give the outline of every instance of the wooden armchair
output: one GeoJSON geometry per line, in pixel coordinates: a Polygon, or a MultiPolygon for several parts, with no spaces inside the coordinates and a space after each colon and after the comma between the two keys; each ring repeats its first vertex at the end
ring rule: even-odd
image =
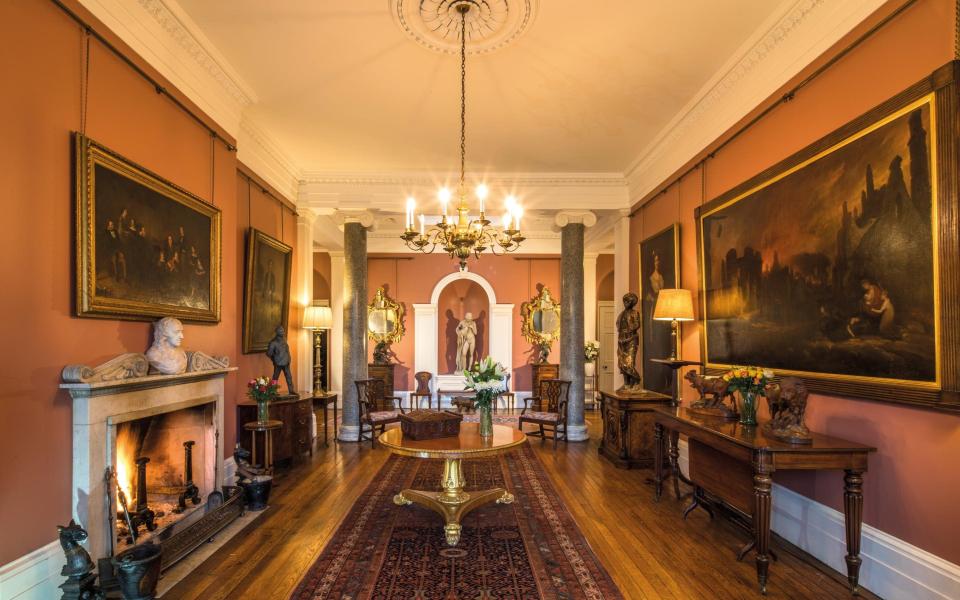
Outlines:
{"type": "MultiPolygon", "coordinates": [[[[416,390],[410,394],[410,408],[414,409],[414,402],[416,403],[415,408],[419,410],[420,404],[420,398],[425,397],[428,401],[428,409],[431,409],[433,394],[430,385],[432,378],[432,373],[421,371],[415,374],[415,378],[417,385],[416,390]]],[[[438,407],[439,410],[439,402],[438,407]]]]}
{"type": "Polygon", "coordinates": [[[384,382],[380,379],[355,380],[360,410],[360,424],[359,441],[366,440],[365,433],[370,433],[371,448],[373,447],[376,437],[375,431],[378,426],[382,434],[387,424],[399,422],[399,417],[404,411],[398,397],[385,395],[384,382]]]}
{"type": "MultiPolygon", "coordinates": [[[[504,398],[504,408],[512,410],[515,408],[515,393],[510,390],[510,384],[511,374],[505,374],[505,389],[497,395],[497,402],[500,398],[504,398]]],[[[496,412],[496,403],[494,403],[494,412],[496,412]]]]}
{"type": "Polygon", "coordinates": [[[524,422],[539,425],[539,431],[527,434],[546,438],[544,427],[550,427],[555,449],[560,435],[565,442],[567,441],[567,409],[570,381],[555,379],[542,379],[540,383],[539,395],[529,397],[524,399],[525,405],[518,420],[518,428],[522,431],[524,422]],[[534,402],[537,410],[530,410],[530,405],[534,402]]]}

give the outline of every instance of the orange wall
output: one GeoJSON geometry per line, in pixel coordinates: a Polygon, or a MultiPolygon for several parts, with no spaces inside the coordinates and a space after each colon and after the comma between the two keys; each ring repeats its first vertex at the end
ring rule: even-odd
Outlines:
{"type": "Polygon", "coordinates": [[[614,300],[614,254],[600,254],[597,259],[596,272],[596,297],[597,301],[610,301],[614,300]]]}
{"type": "MultiPolygon", "coordinates": [[[[4,94],[0,94],[0,111],[4,116],[0,177],[7,230],[0,238],[0,273],[5,291],[0,296],[0,361],[4,383],[0,388],[0,455],[5,463],[0,491],[0,565],[55,540],[55,525],[68,523],[71,514],[72,404],[69,395],[58,390],[61,369],[68,364],[95,365],[126,351],[144,351],[150,342],[150,323],[73,317],[72,163],[70,131],[80,130],[81,30],[49,1],[0,2],[0,22],[7,23],[0,53],[0,70],[5,76],[4,94]]],[[[247,212],[238,211],[237,156],[218,142],[214,144],[215,171],[211,174],[211,136],[96,41],[91,42],[87,135],[222,209],[222,321],[214,325],[186,324],[185,346],[227,356],[247,371],[240,353],[243,244],[240,233],[247,223],[247,212]]],[[[235,438],[233,400],[241,391],[236,374],[226,378],[225,450],[231,454],[235,438]]],[[[256,203],[254,223],[267,231],[280,221],[278,209],[256,203]]],[[[67,4],[120,46],[124,46],[72,0],[67,4]]],[[[292,215],[287,215],[285,227],[293,235],[292,215]]]]}
{"type": "MultiPolygon", "coordinates": [[[[445,255],[411,255],[370,255],[368,262],[368,303],[379,286],[386,286],[393,298],[405,304],[407,313],[405,318],[406,336],[392,348],[403,364],[396,368],[396,390],[408,390],[413,387],[415,330],[412,304],[417,303],[429,303],[434,286],[442,278],[457,269],[457,264],[445,255]]],[[[498,303],[514,303],[513,336],[513,371],[512,388],[519,391],[529,391],[531,384],[531,369],[529,363],[531,345],[522,337],[519,313],[521,303],[530,299],[536,292],[536,284],[541,283],[547,286],[555,296],[560,297],[560,257],[484,257],[479,260],[471,259],[469,267],[471,271],[487,279],[493,286],[498,303]]],[[[550,358],[552,363],[559,361],[559,344],[554,344],[550,358]]]]}
{"type": "MultiPolygon", "coordinates": [[[[911,85],[953,58],[955,10],[953,0],[921,0],[806,87],[790,102],[779,107],[706,163],[706,200],[709,200],[788,156],[911,85]]],[[[846,398],[811,396],[806,420],[813,430],[877,446],[865,479],[864,522],[960,565],[960,527],[955,515],[956,498],[960,495],[960,468],[956,467],[960,449],[960,417],[928,410],[846,398]]],[[[701,204],[701,172],[697,170],[662,195],[657,196],[631,219],[631,289],[637,290],[637,243],[677,220],[678,205],[681,216],[681,278],[683,287],[698,290],[694,209],[701,204]]],[[[776,481],[836,509],[842,511],[842,479],[840,473],[777,473],[776,481]]],[[[683,357],[699,359],[699,331],[695,322],[683,326],[683,357]]],[[[843,46],[902,2],[892,2],[838,46],[843,46]]],[[[807,74],[803,72],[788,88],[807,74]]]]}
{"type": "Polygon", "coordinates": [[[314,252],[313,257],[313,269],[314,273],[313,280],[313,298],[316,300],[329,300],[331,292],[331,259],[329,253],[325,252],[314,252]]]}

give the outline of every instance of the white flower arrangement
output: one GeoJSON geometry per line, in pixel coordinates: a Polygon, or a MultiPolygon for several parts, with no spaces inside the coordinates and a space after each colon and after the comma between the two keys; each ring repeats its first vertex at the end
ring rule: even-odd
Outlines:
{"type": "Polygon", "coordinates": [[[595,340],[584,343],[584,357],[587,362],[593,362],[598,358],[600,346],[599,342],[595,340]]]}

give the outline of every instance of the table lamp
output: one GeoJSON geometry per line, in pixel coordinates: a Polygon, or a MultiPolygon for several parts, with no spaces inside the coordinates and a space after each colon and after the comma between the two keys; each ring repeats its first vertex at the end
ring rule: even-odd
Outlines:
{"type": "Polygon", "coordinates": [[[303,328],[313,332],[314,342],[313,395],[326,395],[322,385],[323,370],[322,349],[324,338],[322,331],[332,329],[332,309],[328,306],[307,306],[304,315],[303,328]]]}
{"type": "Polygon", "coordinates": [[[694,321],[692,294],[690,290],[682,289],[661,289],[658,294],[653,316],[653,320],[671,320],[671,360],[677,359],[679,321],[694,321]]]}

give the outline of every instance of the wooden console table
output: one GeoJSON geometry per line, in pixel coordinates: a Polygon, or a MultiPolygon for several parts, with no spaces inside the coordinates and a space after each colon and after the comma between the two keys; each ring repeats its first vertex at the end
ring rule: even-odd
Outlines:
{"type": "Polygon", "coordinates": [[[694,503],[703,501],[701,489],[720,499],[737,513],[752,521],[754,540],[740,552],[741,557],[752,547],[756,552],[756,570],[761,594],[766,592],[769,562],[772,473],[778,470],[844,470],[844,509],[847,551],[846,560],[848,581],[852,592],[857,593],[861,560],[859,556],[862,521],[862,494],[863,474],[867,469],[868,455],[877,449],[857,443],[814,433],[812,444],[794,445],[765,437],[761,426],[746,427],[735,422],[690,414],[686,409],[677,407],[658,407],[653,410],[654,433],[656,449],[656,486],[655,497],[658,502],[662,493],[664,432],[669,432],[669,461],[676,490],[678,474],[678,439],[681,434],[687,437],[689,444],[690,479],[696,488],[694,503]]]}
{"type": "Polygon", "coordinates": [[[619,468],[649,468],[654,462],[653,415],[652,410],[656,407],[669,405],[671,401],[670,396],[647,390],[629,394],[600,390],[601,420],[603,427],[600,445],[598,449],[599,454],[619,468]]]}
{"type": "MultiPolygon", "coordinates": [[[[295,395],[281,397],[269,404],[269,419],[282,422],[283,426],[273,444],[273,458],[275,463],[289,464],[294,458],[308,454],[312,455],[312,447],[310,431],[311,427],[310,420],[313,408],[311,395],[295,395]]],[[[239,424],[257,420],[257,404],[248,400],[237,401],[236,409],[238,428],[238,441],[245,447],[251,447],[252,435],[249,430],[244,429],[239,424]]]]}

